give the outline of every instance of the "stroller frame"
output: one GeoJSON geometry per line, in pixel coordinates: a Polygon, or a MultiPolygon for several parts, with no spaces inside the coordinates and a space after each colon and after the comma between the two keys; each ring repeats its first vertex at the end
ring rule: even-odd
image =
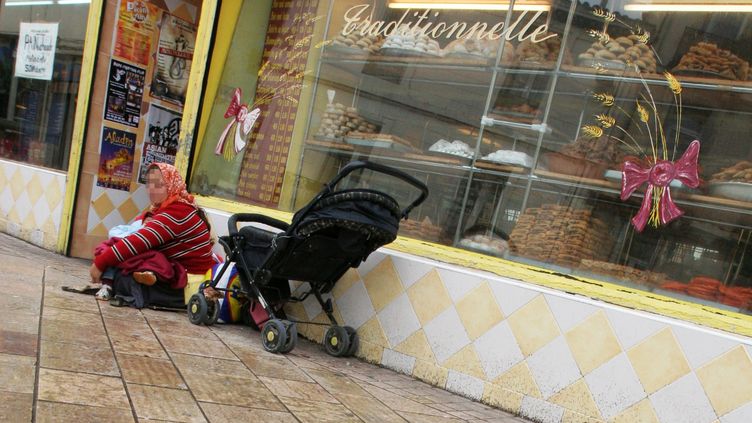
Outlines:
{"type": "MultiPolygon", "coordinates": [[[[205,298],[204,289],[209,288],[235,297],[249,299],[241,310],[244,319],[251,319],[255,299],[268,315],[268,321],[255,323],[261,325],[262,344],[266,350],[275,353],[286,353],[292,350],[297,342],[297,323],[328,325],[324,323],[288,320],[279,304],[273,304],[267,297],[273,293],[283,302],[302,302],[313,294],[330,322],[323,341],[327,353],[334,356],[350,356],[356,352],[359,344],[357,332],[349,326],[340,326],[334,315],[331,299],[324,300],[322,294],[329,292],[337,281],[349,268],[358,266],[375,249],[390,242],[387,238],[381,244],[377,239],[374,249],[365,249],[365,257],[357,256],[341,265],[331,273],[331,280],[317,281],[301,280],[308,283],[311,288],[296,298],[283,290],[290,288],[286,275],[277,276],[271,268],[290,251],[286,249],[289,238],[303,239],[297,232],[315,210],[319,210],[326,199],[334,195],[359,193],[378,203],[389,203],[382,196],[394,203],[391,214],[397,225],[400,220],[407,219],[410,212],[424,201],[429,194],[426,185],[407,173],[384,165],[365,161],[354,161],[345,165],[331,181],[305,206],[296,213],[291,223],[254,213],[235,213],[228,220],[228,236],[220,237],[219,242],[225,250],[226,259],[215,276],[199,285],[198,292],[192,295],[188,303],[188,316],[191,323],[211,325],[217,321],[220,306],[217,301],[205,298]],[[336,184],[353,172],[361,169],[366,169],[397,178],[419,190],[419,196],[403,209],[389,196],[381,192],[367,189],[335,191],[336,184]],[[275,233],[256,227],[251,228],[252,235],[271,237],[271,246],[258,264],[249,263],[244,253],[248,247],[247,237],[238,227],[238,223],[257,223],[281,230],[275,233]],[[234,261],[242,287],[217,288],[217,284],[234,261]],[[283,284],[282,289],[272,286],[276,276],[276,284],[283,284]]],[[[395,231],[392,240],[397,236],[395,231]]]]}

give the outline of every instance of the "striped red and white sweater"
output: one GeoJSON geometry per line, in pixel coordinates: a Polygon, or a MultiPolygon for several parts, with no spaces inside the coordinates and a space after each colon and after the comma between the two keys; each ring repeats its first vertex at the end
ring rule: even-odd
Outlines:
{"type": "Polygon", "coordinates": [[[169,259],[181,264],[189,274],[203,274],[215,263],[212,254],[212,245],[209,228],[199,216],[196,209],[191,205],[181,202],[174,202],[152,216],[152,219],[136,232],[123,238],[94,258],[94,263],[99,270],[104,270],[143,252],[153,249],[160,251],[169,259]]]}

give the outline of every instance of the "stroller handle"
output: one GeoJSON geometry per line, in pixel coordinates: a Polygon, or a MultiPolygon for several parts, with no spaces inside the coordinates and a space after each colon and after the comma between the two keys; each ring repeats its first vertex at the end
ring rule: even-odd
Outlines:
{"type": "Polygon", "coordinates": [[[238,234],[238,229],[237,224],[240,222],[250,222],[259,223],[277,228],[284,231],[288,229],[289,224],[285,222],[266,216],[260,214],[250,213],[238,213],[231,215],[228,221],[228,231],[231,236],[234,236],[238,234]]]}
{"type": "Polygon", "coordinates": [[[421,195],[402,211],[402,218],[407,218],[411,210],[421,204],[427,197],[429,193],[428,187],[425,184],[414,177],[400,170],[373,162],[367,161],[353,161],[345,165],[335,177],[326,185],[329,191],[333,190],[336,185],[345,177],[352,172],[359,169],[368,169],[398,178],[420,190],[421,195]]]}

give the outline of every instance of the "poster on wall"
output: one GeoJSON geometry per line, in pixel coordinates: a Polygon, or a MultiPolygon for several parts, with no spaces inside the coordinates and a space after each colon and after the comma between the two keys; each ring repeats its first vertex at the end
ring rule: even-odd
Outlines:
{"type": "Polygon", "coordinates": [[[179,143],[179,135],[181,120],[181,115],[172,111],[152,104],[149,109],[146,136],[144,141],[139,172],[139,183],[146,183],[146,171],[151,163],[156,162],[168,163],[174,165],[179,143]]]}
{"type": "Polygon", "coordinates": [[[146,70],[123,62],[112,59],[111,62],[106,99],[105,114],[104,119],[133,127],[138,127],[140,119],[143,93],[145,82],[146,70]]]}
{"type": "Polygon", "coordinates": [[[97,174],[97,186],[125,191],[129,191],[131,181],[134,162],[134,155],[136,139],[136,134],[104,126],[102,131],[99,168],[97,174]]]}
{"type": "Polygon", "coordinates": [[[151,96],[180,105],[184,105],[196,37],[196,27],[190,23],[167,13],[163,13],[156,57],[157,62],[150,91],[151,96]]]}
{"type": "Polygon", "coordinates": [[[15,77],[48,80],[52,79],[58,30],[58,23],[26,23],[22,22],[20,25],[15,65],[15,77]]]}
{"type": "Polygon", "coordinates": [[[117,30],[113,54],[128,61],[144,65],[148,65],[151,48],[151,40],[157,25],[161,11],[158,7],[146,1],[138,0],[121,0],[117,24],[117,30]]]}

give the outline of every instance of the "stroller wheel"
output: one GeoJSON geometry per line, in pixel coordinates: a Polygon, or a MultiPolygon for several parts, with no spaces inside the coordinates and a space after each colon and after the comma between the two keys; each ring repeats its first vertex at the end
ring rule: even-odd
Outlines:
{"type": "Polygon", "coordinates": [[[297,331],[297,327],[295,323],[286,321],[283,321],[286,327],[287,331],[287,340],[284,346],[280,351],[282,353],[287,353],[293,350],[297,344],[298,336],[297,331]]]}
{"type": "Polygon", "coordinates": [[[202,322],[208,326],[212,325],[217,322],[219,313],[220,306],[218,301],[210,300],[207,303],[207,309],[208,307],[207,313],[202,322]]]}
{"type": "Polygon", "coordinates": [[[354,356],[358,349],[359,345],[359,337],[355,329],[349,326],[345,326],[344,328],[349,338],[349,347],[345,355],[346,356],[354,356]]]}
{"type": "Polygon", "coordinates": [[[350,338],[345,328],[338,326],[330,326],[325,333],[324,342],[324,346],[328,354],[337,357],[341,357],[346,355],[350,346],[350,338]]]}
{"type": "Polygon", "coordinates": [[[194,324],[197,325],[201,324],[206,318],[208,311],[208,305],[205,297],[201,294],[192,294],[187,306],[189,321],[194,324]]]}
{"type": "Polygon", "coordinates": [[[274,353],[282,352],[287,343],[287,330],[281,320],[273,319],[265,323],[261,332],[262,345],[266,351],[274,353]]]}

